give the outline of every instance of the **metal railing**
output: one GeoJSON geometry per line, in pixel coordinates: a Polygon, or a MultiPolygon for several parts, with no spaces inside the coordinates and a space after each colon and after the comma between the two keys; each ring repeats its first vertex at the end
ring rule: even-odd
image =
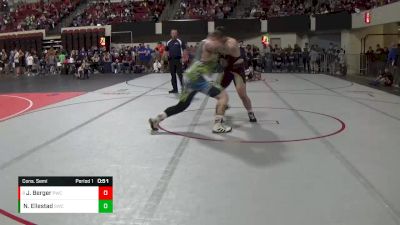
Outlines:
{"type": "MultiPolygon", "coordinates": [[[[392,62],[387,62],[387,59],[381,60],[371,59],[364,54],[320,54],[313,60],[319,72],[328,73],[336,70],[337,66],[346,66],[350,74],[354,74],[368,76],[375,76],[386,68],[394,70],[399,67],[400,61],[392,62]]],[[[305,53],[295,53],[291,54],[283,53],[279,54],[275,53],[269,53],[258,56],[254,59],[249,59],[258,67],[266,72],[271,71],[280,71],[291,72],[293,67],[295,71],[300,71],[304,72],[313,70],[313,68],[310,69],[313,61],[309,55],[305,53]]]]}
{"type": "Polygon", "coordinates": [[[320,54],[316,57],[311,57],[306,53],[294,53],[290,54],[284,53],[276,54],[278,53],[268,53],[263,55],[260,55],[252,59],[251,58],[247,60],[257,71],[261,71],[267,73],[319,73],[340,76],[344,76],[348,74],[353,75],[358,75],[368,77],[367,79],[372,79],[376,77],[387,69],[394,75],[394,84],[398,85],[400,82],[400,59],[389,62],[384,57],[380,58],[371,58],[364,54],[320,54]]]}
{"type": "Polygon", "coordinates": [[[369,76],[373,76],[381,72],[386,68],[393,72],[397,71],[400,64],[400,59],[394,60],[389,61],[386,56],[379,56],[373,55],[361,54],[360,57],[360,64],[362,68],[361,72],[362,72],[363,75],[369,76]]]}
{"type": "Polygon", "coordinates": [[[248,60],[253,66],[256,70],[262,71],[267,73],[286,72],[319,73],[331,74],[340,75],[346,75],[348,71],[347,55],[342,55],[320,54],[316,57],[310,57],[310,55],[306,53],[294,53],[290,54],[284,53],[276,54],[278,53],[266,53],[268,54],[261,55],[255,58],[248,60]]]}

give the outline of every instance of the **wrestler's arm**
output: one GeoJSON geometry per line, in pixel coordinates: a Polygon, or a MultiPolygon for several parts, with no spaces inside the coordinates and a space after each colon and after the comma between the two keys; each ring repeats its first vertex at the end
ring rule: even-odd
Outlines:
{"type": "Polygon", "coordinates": [[[235,57],[239,57],[238,58],[234,64],[240,64],[244,62],[244,59],[240,58],[241,54],[240,53],[239,43],[234,39],[229,39],[226,43],[225,45],[226,49],[228,55],[235,57]]]}
{"type": "Polygon", "coordinates": [[[235,57],[239,57],[240,55],[239,43],[234,39],[229,39],[225,44],[226,52],[227,50],[227,55],[230,55],[235,57]]]}

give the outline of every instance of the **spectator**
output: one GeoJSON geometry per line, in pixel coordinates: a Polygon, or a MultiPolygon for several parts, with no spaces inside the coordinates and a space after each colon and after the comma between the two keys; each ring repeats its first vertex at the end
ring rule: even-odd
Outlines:
{"type": "Polygon", "coordinates": [[[156,73],[160,73],[161,71],[161,62],[158,60],[160,59],[156,59],[153,64],[153,71],[156,73]]]}
{"type": "Polygon", "coordinates": [[[246,51],[244,46],[244,42],[242,41],[240,41],[239,44],[240,54],[241,58],[245,59],[246,57],[246,51]]]}
{"type": "Polygon", "coordinates": [[[385,68],[384,72],[379,75],[375,80],[370,83],[370,85],[376,86],[383,85],[387,87],[389,87],[393,85],[394,78],[392,74],[391,73],[388,68],[385,68]]]}
{"type": "Polygon", "coordinates": [[[131,71],[131,65],[132,61],[131,56],[127,53],[125,54],[124,54],[122,58],[123,58],[122,61],[122,71],[123,73],[127,72],[130,73],[131,71]]]}
{"type": "Polygon", "coordinates": [[[379,73],[383,72],[382,70],[384,69],[385,63],[385,53],[383,48],[378,44],[377,44],[375,52],[375,57],[377,66],[377,70],[379,73]]]}
{"type": "Polygon", "coordinates": [[[78,70],[76,76],[79,79],[89,79],[89,64],[87,60],[87,58],[84,58],[82,62],[78,68],[78,70]]]}
{"type": "Polygon", "coordinates": [[[13,51],[15,52],[13,56],[15,58],[13,59],[15,70],[16,76],[19,76],[21,72],[20,69],[20,61],[19,63],[20,58],[19,51],[17,50],[13,51]]]}
{"type": "Polygon", "coordinates": [[[395,66],[398,58],[399,52],[398,52],[399,50],[396,44],[394,43],[393,43],[388,55],[388,64],[392,66],[395,66]]]}
{"type": "Polygon", "coordinates": [[[161,43],[163,42],[158,42],[157,46],[156,47],[156,48],[159,53],[160,59],[163,57],[165,50],[165,46],[161,43]]]}
{"type": "Polygon", "coordinates": [[[155,55],[155,51],[151,48],[150,49],[150,45],[147,45],[146,48],[146,61],[145,66],[147,71],[151,71],[152,61],[155,55]]]}
{"type": "Polygon", "coordinates": [[[339,74],[344,76],[347,75],[347,71],[346,67],[347,67],[346,63],[346,59],[345,50],[341,48],[342,49],[338,50],[338,58],[340,69],[340,71],[338,71],[339,74]]]}
{"type": "Polygon", "coordinates": [[[375,58],[374,50],[373,50],[371,46],[369,46],[368,51],[366,53],[367,61],[369,62],[373,62],[375,58]]]}
{"type": "Polygon", "coordinates": [[[27,68],[28,76],[31,76],[32,74],[32,69],[34,62],[34,58],[32,54],[28,52],[27,55],[28,55],[26,59],[27,64],[27,68]]]}
{"type": "Polygon", "coordinates": [[[294,47],[293,51],[296,53],[300,53],[301,51],[301,49],[299,45],[297,44],[295,44],[294,47]]]}
{"type": "Polygon", "coordinates": [[[57,67],[61,74],[66,74],[65,67],[66,69],[66,65],[64,64],[68,64],[66,62],[66,55],[64,51],[62,50],[60,50],[58,55],[57,56],[57,67]]]}
{"type": "Polygon", "coordinates": [[[385,63],[389,62],[388,61],[389,51],[388,47],[384,47],[382,58],[382,61],[385,63]]]}
{"type": "Polygon", "coordinates": [[[319,53],[317,51],[317,47],[313,46],[311,47],[310,56],[311,72],[315,74],[316,73],[319,71],[318,63],[319,53]]]}
{"type": "Polygon", "coordinates": [[[2,49],[2,51],[0,53],[0,74],[3,73],[5,73],[5,70],[7,62],[8,56],[5,50],[6,49],[2,49]]]}
{"type": "Polygon", "coordinates": [[[157,60],[161,61],[161,55],[157,47],[156,46],[153,52],[154,52],[153,60],[157,60]]]}
{"type": "Polygon", "coordinates": [[[47,53],[46,54],[46,60],[47,70],[51,72],[54,72],[57,64],[56,51],[51,47],[47,53]]]}
{"type": "Polygon", "coordinates": [[[367,73],[370,74],[376,74],[376,69],[377,69],[374,62],[375,62],[376,59],[374,50],[373,50],[372,46],[369,46],[368,50],[365,55],[367,64],[367,73]]]}
{"type": "Polygon", "coordinates": [[[112,57],[112,63],[111,65],[112,71],[115,75],[116,74],[120,73],[121,69],[122,62],[121,58],[122,58],[118,52],[114,52],[113,56],[112,57]]]}
{"type": "Polygon", "coordinates": [[[92,71],[95,72],[95,71],[99,72],[101,71],[100,66],[100,57],[98,53],[96,51],[92,57],[92,65],[91,63],[92,71]]]}
{"type": "Polygon", "coordinates": [[[144,67],[148,68],[147,67],[147,63],[148,63],[147,59],[148,59],[147,53],[147,49],[144,44],[139,44],[139,47],[137,51],[139,60],[139,66],[144,67]]]}
{"type": "Polygon", "coordinates": [[[108,73],[112,72],[112,66],[111,68],[112,61],[112,57],[110,53],[108,52],[106,52],[103,57],[104,67],[104,72],[106,73],[108,73]]]}
{"type": "Polygon", "coordinates": [[[308,43],[305,43],[305,47],[303,49],[302,57],[303,61],[304,71],[311,72],[310,63],[310,51],[308,43]]]}
{"type": "Polygon", "coordinates": [[[398,88],[400,83],[400,69],[399,71],[400,63],[400,44],[397,44],[397,57],[396,57],[397,59],[393,66],[394,68],[395,73],[395,77],[394,86],[398,88]]]}

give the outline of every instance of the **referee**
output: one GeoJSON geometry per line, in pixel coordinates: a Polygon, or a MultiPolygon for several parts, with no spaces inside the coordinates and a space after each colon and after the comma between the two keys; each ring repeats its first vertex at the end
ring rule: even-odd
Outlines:
{"type": "Polygon", "coordinates": [[[186,48],[186,46],[184,42],[178,38],[178,31],[174,29],[175,30],[171,30],[171,39],[167,42],[165,51],[166,51],[168,57],[169,63],[169,67],[171,75],[171,82],[173,89],[168,93],[178,93],[177,81],[176,74],[178,75],[180,81],[181,87],[183,87],[182,78],[182,64],[183,54],[186,48]]]}

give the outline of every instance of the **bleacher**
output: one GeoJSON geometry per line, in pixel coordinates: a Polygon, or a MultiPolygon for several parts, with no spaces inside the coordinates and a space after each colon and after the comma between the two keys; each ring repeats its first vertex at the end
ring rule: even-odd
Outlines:
{"type": "Polygon", "coordinates": [[[126,1],[118,2],[98,1],[90,3],[89,7],[81,14],[76,17],[72,22],[71,26],[84,26],[97,25],[99,24],[104,25],[108,25],[123,22],[151,21],[157,21],[163,10],[165,6],[164,0],[157,0],[155,1],[126,1]]]}
{"type": "Polygon", "coordinates": [[[222,0],[224,1],[216,0],[181,0],[180,7],[178,11],[175,16],[175,19],[203,19],[208,20],[221,19],[228,18],[238,4],[238,0],[222,0]]]}
{"type": "Polygon", "coordinates": [[[316,1],[310,0],[261,0],[250,7],[244,12],[242,17],[258,18],[262,19],[266,19],[272,17],[278,17],[296,15],[312,15],[332,13],[346,11],[350,13],[354,13],[392,3],[399,0],[385,0],[381,1],[369,0],[339,0],[333,1],[320,0],[316,1]]]}
{"type": "Polygon", "coordinates": [[[44,2],[43,0],[33,3],[18,3],[12,11],[11,8],[8,12],[4,12],[0,17],[0,31],[3,32],[21,31],[43,29],[48,30],[53,28],[64,18],[74,11],[76,7],[80,4],[80,0],[52,0],[44,2]]]}

